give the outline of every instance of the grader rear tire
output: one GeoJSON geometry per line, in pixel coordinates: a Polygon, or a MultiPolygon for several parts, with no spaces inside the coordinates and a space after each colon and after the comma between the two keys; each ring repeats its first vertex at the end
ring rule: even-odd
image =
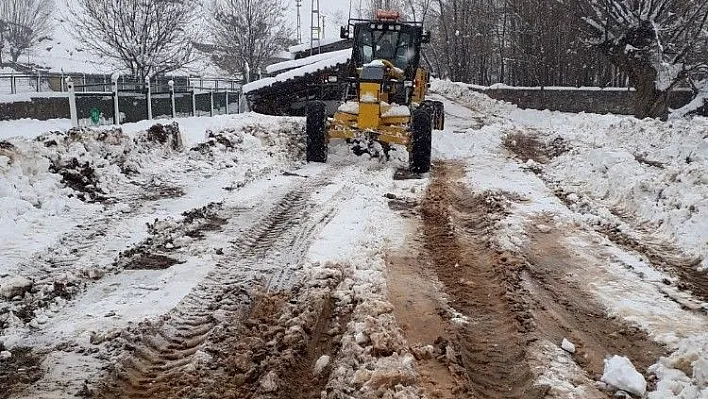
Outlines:
{"type": "Polygon", "coordinates": [[[425,173],[429,172],[431,164],[432,128],[430,110],[426,107],[420,107],[414,111],[412,118],[411,131],[411,138],[412,140],[410,154],[410,171],[414,173],[425,173]]]}
{"type": "Polygon", "coordinates": [[[325,103],[320,101],[309,102],[307,106],[306,123],[307,144],[306,155],[307,162],[318,162],[322,163],[326,162],[328,149],[327,147],[326,110],[325,103]]]}

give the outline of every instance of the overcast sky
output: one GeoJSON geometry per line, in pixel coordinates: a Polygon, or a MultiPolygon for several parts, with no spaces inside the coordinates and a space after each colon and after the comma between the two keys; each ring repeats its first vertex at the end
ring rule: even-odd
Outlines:
{"type": "MultiPolygon", "coordinates": [[[[325,23],[325,39],[339,36],[339,25],[346,24],[348,16],[350,0],[320,0],[320,14],[326,16],[325,23]]],[[[309,42],[310,36],[310,29],[312,0],[302,0],[301,16],[302,20],[302,37],[304,42],[309,42]]],[[[289,18],[293,23],[294,28],[296,25],[296,14],[295,0],[288,0],[289,18]]],[[[359,0],[352,0],[356,6],[359,0]]]]}

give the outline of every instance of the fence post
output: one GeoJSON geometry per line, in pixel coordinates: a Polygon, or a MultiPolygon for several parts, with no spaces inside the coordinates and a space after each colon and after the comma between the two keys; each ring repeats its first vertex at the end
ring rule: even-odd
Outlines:
{"type": "Polygon", "coordinates": [[[14,72],[14,70],[11,74],[10,89],[11,87],[11,94],[16,94],[16,82],[14,72]]]}
{"type": "Polygon", "coordinates": [[[225,92],[225,115],[228,115],[229,113],[229,92],[228,88],[225,92]]]}
{"type": "Polygon", "coordinates": [[[192,116],[197,116],[196,111],[196,93],[194,87],[192,90],[192,116]]]}
{"type": "Polygon", "coordinates": [[[63,68],[61,72],[60,85],[60,92],[64,92],[65,90],[65,85],[64,87],[65,81],[65,79],[63,70],[63,68]]]}
{"type": "Polygon", "coordinates": [[[172,114],[172,119],[176,118],[176,112],[175,93],[174,84],[175,84],[173,80],[169,80],[168,83],[170,95],[172,114]]]}
{"type": "Polygon", "coordinates": [[[213,117],[214,115],[214,92],[212,89],[210,92],[210,116],[213,117]]]}
{"type": "Polygon", "coordinates": [[[114,110],[114,124],[120,125],[119,97],[118,84],[119,74],[116,73],[112,75],[113,90],[114,110]]]}
{"type": "Polygon", "coordinates": [[[87,82],[85,73],[83,73],[82,76],[83,87],[82,91],[87,91],[87,82]]]}
{"type": "Polygon", "coordinates": [[[78,115],[76,103],[76,99],[73,80],[72,82],[71,77],[67,77],[66,80],[67,89],[69,94],[68,98],[69,100],[70,114],[71,122],[73,127],[78,127],[78,115]]]}
{"type": "Polygon", "coordinates": [[[39,92],[41,91],[41,72],[38,71],[36,79],[37,85],[36,89],[38,93],[39,92]]]}
{"type": "Polygon", "coordinates": [[[147,93],[147,112],[148,120],[152,120],[153,119],[152,110],[152,100],[151,85],[149,76],[145,78],[145,82],[147,93]]]}

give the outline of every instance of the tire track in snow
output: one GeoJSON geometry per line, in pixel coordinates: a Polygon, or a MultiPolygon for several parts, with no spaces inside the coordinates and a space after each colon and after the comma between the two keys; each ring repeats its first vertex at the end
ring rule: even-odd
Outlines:
{"type": "MultiPolygon", "coordinates": [[[[185,381],[185,369],[196,367],[208,356],[201,350],[207,341],[212,344],[219,343],[221,326],[239,323],[249,314],[253,301],[252,290],[254,283],[273,293],[287,289],[293,284],[296,272],[313,236],[330,221],[336,210],[331,206],[320,209],[310,200],[311,194],[328,184],[336,172],[331,168],[322,175],[307,181],[275,202],[266,215],[246,230],[239,232],[239,226],[251,216],[233,218],[220,234],[235,236],[233,246],[224,251],[223,260],[186,298],[160,322],[136,332],[127,342],[128,353],[124,354],[115,366],[108,380],[100,384],[96,398],[168,398],[179,397],[198,381],[185,381]]],[[[262,213],[262,206],[253,211],[262,213]]]]}
{"type": "MultiPolygon", "coordinates": [[[[538,384],[538,358],[536,342],[560,343],[563,338],[570,337],[577,344],[578,352],[572,357],[592,379],[601,377],[605,355],[618,354],[629,356],[643,371],[665,353],[664,348],[652,340],[644,331],[619,319],[608,317],[606,309],[564,277],[574,269],[567,249],[551,246],[558,241],[543,235],[544,241],[533,241],[533,253],[512,253],[498,248],[494,233],[497,223],[507,215],[509,198],[503,193],[474,194],[456,180],[465,174],[457,165],[444,163],[437,166],[421,209],[424,255],[430,259],[428,268],[442,284],[450,306],[458,313],[457,322],[450,324],[449,344],[454,349],[453,356],[446,354],[457,379],[464,382],[467,390],[457,396],[479,398],[544,398],[553,387],[538,384]]],[[[605,397],[604,393],[595,390],[589,397],[605,397]]]]}

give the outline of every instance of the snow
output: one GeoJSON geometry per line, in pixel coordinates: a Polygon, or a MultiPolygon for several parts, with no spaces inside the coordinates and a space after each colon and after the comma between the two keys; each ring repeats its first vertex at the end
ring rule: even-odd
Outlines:
{"type": "Polygon", "coordinates": [[[337,51],[324,53],[298,59],[285,61],[269,65],[266,69],[266,73],[271,74],[292,69],[303,67],[317,62],[344,55],[351,55],[352,49],[345,49],[337,51]]]}
{"type": "Polygon", "coordinates": [[[660,359],[658,363],[652,366],[649,371],[656,375],[659,380],[655,391],[648,394],[648,399],[702,399],[708,397],[708,337],[702,336],[687,339],[679,344],[680,349],[668,356],[660,359]]]}
{"type": "Polygon", "coordinates": [[[22,296],[26,292],[30,290],[32,285],[32,281],[24,277],[20,276],[16,276],[7,278],[0,280],[0,296],[5,298],[10,299],[16,296],[22,296]]]}
{"type": "Polygon", "coordinates": [[[266,87],[270,86],[278,82],[284,82],[290,79],[302,76],[306,74],[313,73],[342,64],[347,63],[351,56],[351,49],[346,49],[326,54],[332,55],[313,63],[302,66],[277,75],[274,77],[266,78],[254,81],[243,86],[243,93],[247,93],[266,87]]]}
{"type": "Polygon", "coordinates": [[[409,107],[404,105],[398,105],[394,104],[381,115],[385,118],[390,117],[408,117],[411,115],[409,107]]]}
{"type": "Polygon", "coordinates": [[[338,111],[340,112],[352,114],[357,115],[359,114],[359,102],[353,101],[347,101],[339,106],[338,111]]]}
{"type": "MultiPolygon", "coordinates": [[[[324,46],[340,42],[347,40],[348,39],[343,39],[336,37],[330,38],[323,38],[318,41],[314,41],[314,47],[320,46],[324,46]]],[[[295,53],[300,52],[311,49],[311,45],[310,42],[296,45],[287,48],[290,53],[295,53]]],[[[350,52],[352,50],[347,50],[350,52]]]]}
{"type": "MultiPolygon", "coordinates": [[[[573,143],[574,149],[552,160],[548,172],[550,181],[563,181],[569,193],[574,193],[580,198],[588,197],[603,204],[606,209],[634,213],[642,220],[654,222],[657,226],[655,233],[681,246],[690,254],[703,258],[702,267],[708,267],[708,218],[703,217],[708,211],[708,147],[708,141],[704,133],[708,126],[708,119],[700,117],[689,119],[674,119],[667,124],[656,120],[641,121],[629,116],[560,113],[548,111],[522,110],[509,104],[489,100],[485,104],[490,115],[505,115],[506,121],[492,116],[485,117],[501,124],[500,129],[510,131],[522,126],[549,140],[559,137],[573,143]],[[641,163],[641,159],[658,162],[664,167],[656,167],[641,163]]],[[[432,89],[447,95],[458,96],[477,102],[487,96],[471,92],[463,86],[454,85],[441,81],[433,81],[432,89]]],[[[616,221],[617,217],[604,210],[601,216],[616,221]]],[[[473,142],[463,146],[475,146],[473,142]]]]}
{"type": "MultiPolygon", "coordinates": [[[[46,91],[42,92],[37,92],[34,90],[30,90],[22,92],[18,92],[17,94],[9,94],[10,92],[9,88],[6,90],[2,88],[3,92],[0,92],[0,103],[28,102],[35,98],[59,98],[64,97],[68,99],[68,93],[46,91]],[[7,94],[2,94],[4,92],[7,94]]],[[[0,77],[0,83],[4,80],[0,77]]]]}
{"type": "Polygon", "coordinates": [[[643,396],[646,392],[646,382],[643,376],[637,372],[630,360],[624,356],[615,356],[605,360],[605,367],[601,381],[602,381],[620,390],[639,396],[643,396]]]}
{"type": "Polygon", "coordinates": [[[376,95],[371,93],[366,92],[368,93],[362,94],[360,96],[360,102],[363,103],[377,103],[378,99],[376,95]]]}
{"type": "Polygon", "coordinates": [[[673,64],[666,62],[661,62],[657,68],[657,76],[655,84],[656,89],[661,91],[665,91],[670,89],[676,82],[678,77],[685,69],[685,65],[682,63],[673,64]]]}

